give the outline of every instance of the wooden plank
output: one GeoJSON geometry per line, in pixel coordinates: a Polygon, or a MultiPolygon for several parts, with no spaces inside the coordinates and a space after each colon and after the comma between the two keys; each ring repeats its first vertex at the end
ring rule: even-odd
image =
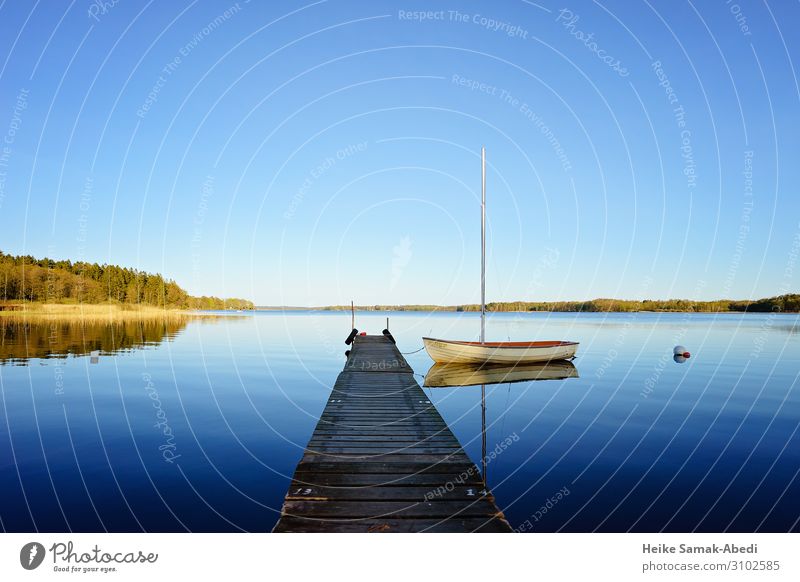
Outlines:
{"type": "MultiPolygon", "coordinates": [[[[289,489],[303,485],[326,486],[398,486],[403,485],[428,487],[434,490],[447,482],[455,482],[457,475],[449,473],[336,473],[296,472],[292,483],[289,489]]],[[[462,479],[458,481],[464,485],[483,486],[480,477],[476,475],[462,479]]]]}
{"type": "MultiPolygon", "coordinates": [[[[451,441],[441,438],[429,440],[417,439],[397,440],[385,440],[381,439],[363,440],[352,440],[352,436],[347,439],[340,438],[330,439],[321,439],[316,437],[308,444],[307,449],[311,451],[316,451],[318,450],[327,451],[332,447],[359,448],[378,448],[392,450],[411,450],[421,448],[442,448],[456,450],[460,450],[459,446],[451,441]]],[[[449,452],[447,451],[436,451],[439,452],[449,452]]]]}
{"type": "Polygon", "coordinates": [[[393,462],[376,462],[372,460],[356,460],[320,461],[314,459],[308,462],[301,460],[295,472],[340,473],[376,473],[380,474],[391,473],[417,474],[430,473],[445,473],[457,476],[464,474],[468,477],[481,474],[473,464],[460,460],[456,461],[442,460],[435,463],[421,463],[398,459],[393,462]]]}
{"type": "MultiPolygon", "coordinates": [[[[358,443],[376,443],[375,434],[364,435],[338,434],[331,434],[323,435],[315,434],[308,445],[317,444],[324,444],[333,441],[343,443],[347,442],[358,443]]],[[[426,438],[418,438],[419,433],[414,433],[410,436],[400,435],[385,435],[381,437],[379,443],[432,443],[453,444],[451,439],[444,436],[433,436],[426,438]]]]}
{"type": "Polygon", "coordinates": [[[399,448],[395,446],[381,447],[382,446],[364,447],[324,446],[315,446],[308,451],[319,455],[332,455],[336,456],[347,455],[356,455],[360,458],[384,457],[387,455],[437,455],[451,453],[459,449],[452,447],[434,447],[412,446],[404,448],[399,448]]]}
{"type": "Polygon", "coordinates": [[[307,451],[302,458],[301,462],[322,464],[323,462],[344,463],[352,463],[358,461],[389,464],[396,463],[413,463],[417,465],[430,466],[447,461],[452,462],[468,463],[469,459],[463,452],[442,454],[431,454],[417,453],[407,454],[393,453],[371,454],[351,454],[341,453],[331,454],[307,451]]]}
{"type": "Polygon", "coordinates": [[[334,487],[295,483],[289,489],[285,500],[329,500],[352,501],[394,501],[423,502],[429,500],[434,502],[459,500],[474,501],[481,499],[494,500],[480,485],[460,485],[448,490],[441,491],[429,486],[404,486],[400,485],[364,486],[342,486],[334,487]]]}
{"type": "Polygon", "coordinates": [[[460,449],[459,445],[449,440],[441,438],[427,439],[406,438],[402,440],[395,438],[391,440],[387,439],[376,439],[373,437],[359,437],[360,440],[353,440],[355,437],[339,438],[324,438],[316,437],[309,442],[307,450],[327,450],[331,447],[368,448],[385,448],[391,450],[408,450],[416,448],[437,448],[460,449]]]}
{"type": "Polygon", "coordinates": [[[478,517],[502,517],[496,506],[485,498],[472,501],[423,501],[417,502],[407,501],[380,501],[300,500],[286,499],[282,514],[324,518],[421,518],[478,517]]]}
{"type": "Polygon", "coordinates": [[[278,532],[455,531],[511,531],[490,492],[485,490],[480,472],[465,453],[435,407],[414,379],[413,372],[395,346],[382,336],[358,336],[355,341],[348,361],[334,384],[329,399],[294,475],[285,499],[281,517],[274,530],[278,532]]]}
{"type": "Polygon", "coordinates": [[[384,519],[330,520],[312,519],[290,516],[283,516],[274,530],[275,532],[298,533],[313,533],[326,532],[349,533],[416,533],[420,532],[441,533],[458,533],[469,532],[492,533],[503,533],[509,531],[509,527],[503,518],[462,518],[440,519],[384,519]]]}

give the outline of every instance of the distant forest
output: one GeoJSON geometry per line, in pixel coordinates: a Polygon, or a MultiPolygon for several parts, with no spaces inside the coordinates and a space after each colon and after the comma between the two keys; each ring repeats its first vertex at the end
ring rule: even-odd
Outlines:
{"type": "MultiPolygon", "coordinates": [[[[533,302],[516,301],[512,302],[497,302],[487,303],[487,312],[515,312],[532,311],[555,312],[634,312],[643,311],[668,312],[800,312],[800,294],[787,294],[753,301],[747,300],[730,300],[696,301],[680,299],[658,300],[633,300],[597,299],[585,301],[533,302]]],[[[457,306],[416,305],[388,305],[358,306],[357,310],[379,311],[480,311],[480,304],[468,304],[457,306]]],[[[350,306],[329,306],[321,309],[328,310],[350,310],[350,306]]]]}
{"type": "Polygon", "coordinates": [[[22,302],[95,304],[108,302],[151,305],[161,307],[184,309],[253,309],[253,303],[243,299],[223,299],[216,297],[195,297],[190,295],[174,281],[165,279],[160,275],[112,265],[82,262],[56,261],[47,258],[37,259],[31,256],[18,256],[8,255],[0,251],[0,301],[7,303],[22,302]]]}

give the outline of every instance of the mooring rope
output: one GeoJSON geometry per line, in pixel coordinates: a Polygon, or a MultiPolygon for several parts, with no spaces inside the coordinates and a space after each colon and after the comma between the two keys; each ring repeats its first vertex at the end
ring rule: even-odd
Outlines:
{"type": "Polygon", "coordinates": [[[403,355],[408,355],[420,352],[421,350],[425,349],[425,348],[424,344],[422,347],[414,351],[408,352],[399,352],[403,355]]]}

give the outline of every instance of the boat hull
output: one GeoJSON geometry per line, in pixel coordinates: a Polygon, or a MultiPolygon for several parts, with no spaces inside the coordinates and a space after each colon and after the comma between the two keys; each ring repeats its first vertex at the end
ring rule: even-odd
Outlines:
{"type": "Polygon", "coordinates": [[[559,341],[545,342],[494,342],[483,344],[476,342],[462,342],[443,340],[432,338],[423,338],[424,346],[430,357],[437,363],[510,364],[518,364],[542,362],[574,358],[579,343],[575,342],[563,342],[559,341]]]}

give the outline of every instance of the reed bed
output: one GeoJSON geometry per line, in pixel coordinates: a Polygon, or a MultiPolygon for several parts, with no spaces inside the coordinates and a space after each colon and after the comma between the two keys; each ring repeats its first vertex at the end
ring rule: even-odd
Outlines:
{"type": "Polygon", "coordinates": [[[47,304],[28,303],[6,307],[0,311],[0,317],[4,320],[23,320],[31,322],[44,321],[71,321],[89,323],[104,323],[121,321],[164,320],[179,320],[183,321],[195,318],[214,318],[218,316],[197,311],[176,309],[168,309],[145,305],[119,304],[47,304]]]}

